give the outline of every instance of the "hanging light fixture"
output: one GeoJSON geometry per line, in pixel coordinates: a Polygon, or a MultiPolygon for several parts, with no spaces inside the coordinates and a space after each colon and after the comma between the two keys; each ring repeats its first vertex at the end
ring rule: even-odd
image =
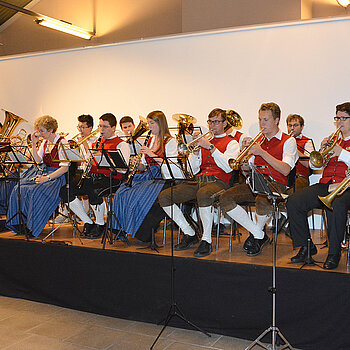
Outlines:
{"type": "Polygon", "coordinates": [[[5,7],[35,18],[35,23],[44,26],[76,36],[89,40],[95,35],[95,32],[90,31],[80,27],[78,27],[68,22],[62,20],[58,20],[29,10],[24,8],[19,7],[0,0],[0,6],[5,7]]]}
{"type": "Polygon", "coordinates": [[[350,0],[337,0],[338,4],[343,7],[346,8],[350,5],[350,0]]]}

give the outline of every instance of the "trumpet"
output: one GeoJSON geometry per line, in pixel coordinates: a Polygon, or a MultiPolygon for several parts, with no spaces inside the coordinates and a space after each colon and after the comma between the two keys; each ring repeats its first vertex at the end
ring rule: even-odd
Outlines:
{"type": "Polygon", "coordinates": [[[338,196],[342,195],[347,189],[350,185],[350,175],[348,172],[348,174],[336,188],[335,190],[334,190],[326,196],[323,197],[319,196],[317,197],[331,210],[333,210],[332,203],[334,199],[338,196]]]}
{"type": "Polygon", "coordinates": [[[334,152],[330,152],[335,146],[339,138],[340,133],[341,131],[341,127],[339,127],[331,136],[325,145],[318,151],[312,151],[310,154],[310,161],[313,166],[319,168],[327,165],[333,153],[334,152]]]}
{"type": "Polygon", "coordinates": [[[181,137],[177,137],[178,143],[178,153],[181,155],[185,155],[187,156],[192,153],[200,149],[200,146],[195,144],[199,141],[199,140],[205,137],[210,141],[214,138],[214,134],[209,129],[209,131],[201,135],[195,139],[190,142],[186,144],[183,142],[181,137]]]}
{"type": "Polygon", "coordinates": [[[70,146],[71,149],[76,149],[80,147],[80,145],[81,145],[90,138],[95,136],[99,133],[99,129],[96,129],[93,131],[88,135],[81,139],[77,141],[74,139],[77,138],[79,134],[75,135],[72,139],[68,140],[68,142],[70,146]]]}
{"type": "Polygon", "coordinates": [[[264,134],[262,129],[250,143],[249,145],[242,150],[239,154],[236,159],[233,158],[228,161],[229,166],[234,170],[239,170],[240,166],[244,163],[247,163],[252,156],[252,154],[248,154],[249,151],[254,144],[258,144],[260,145],[264,142],[265,138],[266,137],[262,135],[264,134]],[[258,141],[261,136],[263,136],[259,142],[258,141]]]}

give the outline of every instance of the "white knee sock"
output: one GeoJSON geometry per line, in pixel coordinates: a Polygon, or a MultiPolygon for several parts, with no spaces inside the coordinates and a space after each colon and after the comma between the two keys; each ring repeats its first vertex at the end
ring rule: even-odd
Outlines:
{"type": "Polygon", "coordinates": [[[175,204],[171,205],[173,206],[162,207],[165,212],[169,217],[173,219],[175,223],[179,226],[183,233],[188,235],[190,236],[194,236],[195,232],[189,224],[185,218],[182,212],[179,207],[175,204]]]}
{"type": "Polygon", "coordinates": [[[263,230],[267,222],[269,221],[270,217],[267,215],[260,215],[256,214],[257,226],[262,230],[263,230]]]}
{"type": "Polygon", "coordinates": [[[89,214],[90,209],[89,200],[87,199],[83,199],[82,202],[84,209],[84,211],[87,213],[85,214],[89,214]]]}
{"type": "Polygon", "coordinates": [[[86,223],[93,224],[93,222],[84,210],[84,208],[82,202],[77,198],[75,199],[69,203],[69,208],[82,220],[84,224],[86,223]]]}
{"type": "Polygon", "coordinates": [[[241,206],[237,205],[236,207],[228,212],[226,212],[226,214],[246,229],[253,234],[254,238],[258,239],[262,239],[264,237],[264,233],[250,218],[248,214],[241,206]]]}
{"type": "Polygon", "coordinates": [[[98,205],[92,205],[92,208],[94,212],[95,216],[95,223],[99,225],[104,225],[105,223],[104,217],[105,211],[105,206],[103,202],[102,204],[98,205]]]}
{"type": "Polygon", "coordinates": [[[202,222],[203,228],[203,233],[202,240],[204,240],[210,243],[212,242],[211,235],[212,231],[213,217],[213,213],[212,206],[207,206],[209,207],[199,207],[199,212],[200,218],[202,222]]]}

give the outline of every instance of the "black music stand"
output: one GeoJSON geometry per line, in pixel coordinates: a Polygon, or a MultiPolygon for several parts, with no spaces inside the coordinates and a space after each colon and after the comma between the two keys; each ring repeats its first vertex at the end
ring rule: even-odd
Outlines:
{"type": "Polygon", "coordinates": [[[105,190],[100,193],[101,197],[105,192],[108,194],[107,211],[107,218],[104,231],[102,238],[103,249],[105,249],[105,245],[107,240],[107,238],[112,245],[119,237],[123,237],[127,245],[131,245],[127,237],[124,233],[121,226],[119,221],[112,209],[113,193],[113,176],[119,171],[126,171],[128,167],[122,154],[120,150],[107,150],[103,148],[100,150],[96,150],[92,149],[90,151],[96,162],[98,168],[110,169],[109,182],[108,193],[105,190]],[[111,226],[113,217],[115,219],[120,228],[117,234],[113,237],[112,227],[111,226]]]}
{"type": "MultiPolygon", "coordinates": [[[[168,325],[172,318],[176,316],[192,327],[211,338],[211,336],[209,333],[203,330],[193,323],[192,321],[188,320],[180,309],[176,301],[175,294],[175,270],[176,272],[174,257],[173,229],[173,223],[171,226],[171,275],[170,306],[167,314],[164,320],[164,325],[153,343],[149,349],[152,350],[154,346],[157,342],[163,332],[168,325]]],[[[163,164],[168,170],[170,176],[171,200],[172,205],[171,206],[173,209],[173,187],[175,182],[181,181],[185,182],[192,181],[189,179],[184,179],[183,177],[180,179],[174,176],[174,168],[170,165],[176,165],[173,159],[178,157],[164,157],[164,160],[161,166],[161,168],[163,164]]],[[[172,209],[171,210],[171,216],[173,216],[172,209]]]]}
{"type": "Polygon", "coordinates": [[[26,230],[24,218],[27,218],[22,211],[21,206],[21,193],[20,188],[21,190],[20,176],[21,168],[25,165],[34,165],[37,163],[33,160],[30,160],[31,157],[33,159],[32,155],[28,152],[30,154],[30,158],[26,154],[28,150],[28,146],[14,146],[8,145],[8,148],[5,148],[5,152],[8,153],[4,164],[17,165],[15,174],[14,181],[16,181],[18,185],[17,189],[18,194],[17,198],[18,204],[18,209],[16,213],[9,219],[7,219],[7,223],[11,221],[17,216],[19,217],[19,231],[15,230],[15,232],[21,235],[25,235],[27,241],[29,241],[28,231],[26,230]]]}
{"type": "MultiPolygon", "coordinates": [[[[67,207],[68,211],[68,215],[65,215],[65,220],[56,227],[54,227],[54,218],[52,218],[53,222],[53,228],[42,240],[43,243],[46,242],[47,238],[54,234],[62,225],[68,221],[72,224],[73,228],[73,238],[76,230],[79,233],[78,238],[82,246],[83,242],[80,236],[81,232],[79,229],[75,218],[70,215],[69,203],[70,193],[70,171],[68,168],[67,179],[67,189],[68,203],[64,203],[67,207]]],[[[65,145],[61,143],[59,144],[58,153],[59,155],[63,155],[64,158],[60,158],[59,160],[54,160],[54,162],[61,163],[67,163],[70,169],[71,163],[80,163],[84,161],[80,154],[78,149],[71,148],[70,145],[65,145]],[[59,152],[61,149],[61,153],[59,152]]],[[[52,240],[47,243],[57,243],[57,241],[52,241],[52,240]]]]}
{"type": "Polygon", "coordinates": [[[250,178],[248,178],[248,183],[253,193],[265,195],[272,201],[273,207],[273,212],[275,227],[273,241],[273,258],[272,281],[272,286],[267,289],[272,295],[272,325],[268,328],[245,349],[248,350],[252,349],[257,345],[266,350],[276,350],[277,343],[281,340],[285,343],[279,350],[288,349],[293,350],[292,346],[282,334],[276,324],[276,267],[277,245],[278,226],[279,206],[279,201],[283,201],[287,196],[282,194],[277,187],[273,185],[273,183],[268,181],[255,165],[250,164],[252,170],[250,178]],[[261,341],[270,331],[272,334],[272,343],[271,341],[272,348],[264,345],[261,341]]]}

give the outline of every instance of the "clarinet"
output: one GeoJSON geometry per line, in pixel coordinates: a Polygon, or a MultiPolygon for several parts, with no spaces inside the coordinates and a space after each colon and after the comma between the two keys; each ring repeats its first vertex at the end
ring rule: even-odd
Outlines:
{"type": "MultiPolygon", "coordinates": [[[[136,158],[134,165],[130,167],[127,180],[125,183],[126,186],[131,187],[132,187],[132,185],[133,179],[138,169],[138,167],[141,161],[142,156],[143,155],[139,153],[135,158],[136,158]]],[[[151,135],[151,131],[149,131],[145,139],[143,146],[146,146],[149,140],[151,135]]]]}
{"type": "MultiPolygon", "coordinates": [[[[93,156],[91,156],[91,157],[85,168],[83,173],[77,185],[80,189],[82,185],[84,179],[88,178],[90,172],[92,167],[93,161],[93,156]]],[[[94,149],[97,150],[101,141],[102,137],[103,136],[100,136],[97,141],[94,149]]]]}

